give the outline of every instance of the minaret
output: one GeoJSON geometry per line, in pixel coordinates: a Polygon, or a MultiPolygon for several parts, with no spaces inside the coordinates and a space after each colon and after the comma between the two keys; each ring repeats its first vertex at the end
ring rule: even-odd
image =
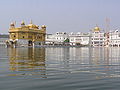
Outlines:
{"type": "Polygon", "coordinates": [[[31,19],[30,24],[33,24],[32,20],[31,19]]]}

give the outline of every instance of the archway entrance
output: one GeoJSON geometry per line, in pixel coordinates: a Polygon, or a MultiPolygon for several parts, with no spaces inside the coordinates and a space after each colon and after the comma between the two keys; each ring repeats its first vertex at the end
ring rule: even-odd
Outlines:
{"type": "Polygon", "coordinates": [[[30,39],[28,42],[28,46],[32,46],[33,44],[33,43],[30,39]]]}

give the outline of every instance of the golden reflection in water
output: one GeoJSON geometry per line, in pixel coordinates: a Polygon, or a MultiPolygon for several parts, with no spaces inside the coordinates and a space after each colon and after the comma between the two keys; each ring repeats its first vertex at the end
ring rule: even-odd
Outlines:
{"type": "Polygon", "coordinates": [[[32,74],[36,74],[37,73],[43,75],[45,75],[46,66],[45,65],[45,48],[9,48],[9,70],[14,71],[32,71],[32,74]]]}

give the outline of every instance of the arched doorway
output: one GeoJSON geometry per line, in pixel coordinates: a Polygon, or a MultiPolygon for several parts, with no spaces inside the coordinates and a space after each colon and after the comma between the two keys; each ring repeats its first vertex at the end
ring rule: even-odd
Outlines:
{"type": "Polygon", "coordinates": [[[28,46],[32,46],[33,44],[33,43],[30,39],[28,42],[28,46]]]}

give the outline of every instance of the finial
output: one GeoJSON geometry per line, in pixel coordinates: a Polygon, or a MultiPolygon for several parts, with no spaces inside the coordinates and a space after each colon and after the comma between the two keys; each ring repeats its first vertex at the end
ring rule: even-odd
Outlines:
{"type": "Polygon", "coordinates": [[[96,26],[97,27],[98,27],[97,23],[96,26]]]}
{"type": "Polygon", "coordinates": [[[31,19],[30,24],[33,24],[31,19]]]}
{"type": "Polygon", "coordinates": [[[16,25],[16,21],[14,21],[14,25],[16,25]]]}

